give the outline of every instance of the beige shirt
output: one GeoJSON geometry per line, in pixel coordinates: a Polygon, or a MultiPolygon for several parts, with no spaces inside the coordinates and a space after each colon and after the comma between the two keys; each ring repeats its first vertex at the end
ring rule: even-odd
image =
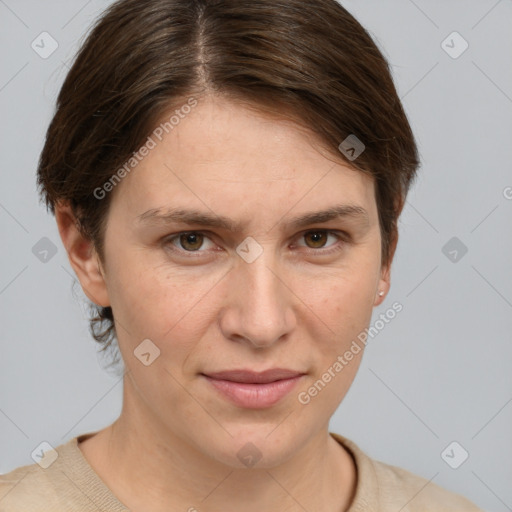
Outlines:
{"type": "MultiPolygon", "coordinates": [[[[58,453],[57,459],[45,470],[37,464],[26,465],[0,476],[0,512],[125,512],[129,510],[117,499],[88,463],[78,446],[78,439],[92,434],[82,434],[55,448],[58,453]]],[[[334,438],[352,454],[357,468],[357,482],[354,500],[347,512],[484,512],[466,499],[407,471],[372,459],[359,449],[355,443],[337,434],[331,433],[334,438]]]]}

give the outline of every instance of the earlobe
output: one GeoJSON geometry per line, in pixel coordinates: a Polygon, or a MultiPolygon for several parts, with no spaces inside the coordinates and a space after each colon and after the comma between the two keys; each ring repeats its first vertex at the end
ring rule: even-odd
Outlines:
{"type": "Polygon", "coordinates": [[[380,305],[384,300],[386,295],[389,290],[390,286],[390,267],[386,267],[382,272],[379,280],[374,302],[374,306],[380,305]]]}
{"type": "Polygon", "coordinates": [[[378,306],[384,301],[385,297],[388,292],[390,288],[391,272],[391,267],[394,256],[396,250],[398,239],[398,232],[395,230],[391,239],[389,251],[389,256],[386,265],[382,267],[375,298],[374,302],[374,306],[378,306]]]}
{"type": "Polygon", "coordinates": [[[80,231],[75,217],[68,202],[60,202],[55,208],[55,216],[61,238],[67,253],[69,261],[77,276],[83,290],[86,295],[91,301],[100,306],[105,307],[110,306],[106,284],[99,257],[95,250],[93,242],[82,235],[80,231]]]}

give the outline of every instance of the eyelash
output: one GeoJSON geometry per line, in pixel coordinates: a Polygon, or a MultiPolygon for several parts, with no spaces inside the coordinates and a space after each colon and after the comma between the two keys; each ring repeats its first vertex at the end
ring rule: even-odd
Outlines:
{"type": "MultiPolygon", "coordinates": [[[[334,236],[338,239],[338,243],[333,244],[327,248],[322,247],[317,249],[304,246],[299,246],[305,248],[307,253],[319,255],[328,255],[340,251],[352,240],[348,233],[324,229],[315,229],[302,232],[299,236],[300,239],[311,233],[323,233],[334,236]]],[[[187,254],[187,257],[199,257],[209,251],[199,249],[195,251],[188,251],[184,249],[177,248],[172,242],[178,239],[183,235],[192,234],[198,234],[203,236],[214,243],[208,235],[208,232],[200,231],[184,231],[168,236],[163,240],[163,244],[171,248],[171,251],[183,254],[187,254]]]]}

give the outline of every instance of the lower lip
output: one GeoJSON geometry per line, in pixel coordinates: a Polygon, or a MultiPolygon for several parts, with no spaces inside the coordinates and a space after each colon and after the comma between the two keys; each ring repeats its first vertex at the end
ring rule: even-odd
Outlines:
{"type": "Polygon", "coordinates": [[[263,384],[242,383],[215,379],[205,376],[206,380],[209,382],[219,391],[236,405],[244,408],[257,409],[269,407],[274,405],[292,391],[302,377],[300,375],[296,377],[263,384]]]}

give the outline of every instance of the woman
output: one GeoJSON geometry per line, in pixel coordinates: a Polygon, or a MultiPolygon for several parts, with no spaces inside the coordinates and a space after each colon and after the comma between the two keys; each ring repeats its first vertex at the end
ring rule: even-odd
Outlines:
{"type": "Polygon", "coordinates": [[[103,430],[78,436],[58,447],[41,450],[38,463],[1,476],[1,510],[209,511],[222,510],[395,511],[399,510],[478,511],[469,501],[406,471],[371,459],[351,441],[328,430],[329,420],[347,392],[357,372],[373,307],[383,303],[390,285],[390,269],[398,238],[397,222],[418,165],[416,145],[382,54],[359,23],[334,0],[298,1],[121,0],[110,7],[87,38],[62,87],[39,164],[38,181],[46,205],[55,214],[61,238],[84,292],[98,310],[91,324],[94,336],[106,348],[116,339],[125,368],[123,406],[119,419],[103,430]]]}

